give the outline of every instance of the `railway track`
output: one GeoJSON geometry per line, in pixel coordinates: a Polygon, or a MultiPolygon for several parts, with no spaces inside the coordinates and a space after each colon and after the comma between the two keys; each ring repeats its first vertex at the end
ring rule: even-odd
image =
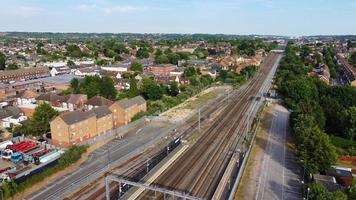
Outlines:
{"type": "MultiPolygon", "coordinates": [[[[129,162],[127,162],[117,167],[108,172],[119,174],[125,177],[131,178],[133,177],[144,168],[146,167],[146,163],[147,157],[153,157],[156,153],[154,149],[149,149],[146,153],[142,153],[140,157],[136,157],[129,162]]],[[[104,176],[94,182],[90,183],[74,193],[69,195],[64,199],[72,199],[76,200],[89,199],[104,199],[105,197],[103,194],[105,193],[104,176]]],[[[227,100],[227,95],[223,95],[203,108],[201,112],[202,123],[217,111],[217,106],[223,107],[227,104],[223,103],[227,100]]],[[[180,132],[170,137],[179,137],[184,138],[188,136],[192,131],[196,130],[199,124],[196,117],[192,117],[181,127],[178,128],[180,132]]],[[[110,187],[113,194],[118,191],[117,184],[116,186],[113,182],[110,187]]],[[[233,95],[239,92],[234,91],[233,95]]],[[[159,148],[159,144],[156,146],[159,148]]]]}
{"type": "MultiPolygon", "coordinates": [[[[248,83],[247,87],[243,88],[237,99],[229,104],[218,118],[213,123],[185,153],[170,166],[155,182],[155,184],[167,188],[185,192],[191,195],[202,198],[207,199],[211,198],[217,185],[223,174],[233,153],[236,148],[236,144],[244,138],[244,123],[247,118],[246,114],[249,110],[252,103],[251,99],[258,93],[274,63],[275,63],[279,55],[271,54],[265,61],[257,75],[248,83]]],[[[141,195],[141,199],[146,199],[154,194],[146,192],[141,195]]],[[[163,199],[163,196],[157,196],[158,199],[163,199]]]]}
{"type": "MultiPolygon", "coordinates": [[[[230,104],[225,103],[227,99],[223,96],[203,109],[201,114],[203,122],[216,112],[222,112],[207,130],[200,134],[198,140],[192,147],[165,172],[161,175],[155,183],[163,187],[186,192],[198,197],[206,198],[210,198],[220,179],[233,153],[237,143],[241,140],[243,132],[247,128],[245,123],[246,117],[245,115],[251,103],[251,97],[256,95],[272,65],[276,59],[276,55],[272,54],[267,58],[258,73],[249,82],[230,94],[230,104]]],[[[70,199],[105,199],[104,193],[105,193],[104,181],[97,180],[96,182],[90,184],[68,198],[70,199]]],[[[132,177],[146,167],[146,156],[141,157],[132,162],[127,164],[124,172],[110,171],[121,175],[128,178],[132,177]]],[[[175,136],[185,138],[189,137],[192,132],[196,132],[198,125],[198,121],[194,117],[189,120],[181,127],[179,127],[180,132],[175,136]]],[[[112,197],[118,192],[118,186],[114,183],[110,183],[112,197]]],[[[150,192],[145,192],[140,198],[145,200],[147,196],[151,196],[150,192]]],[[[154,156],[154,151],[149,153],[154,156]]],[[[162,196],[157,196],[159,200],[162,196]]]]}

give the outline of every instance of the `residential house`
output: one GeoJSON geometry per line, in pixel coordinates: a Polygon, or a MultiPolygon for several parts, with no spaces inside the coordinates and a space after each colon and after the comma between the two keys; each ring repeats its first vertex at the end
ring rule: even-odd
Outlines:
{"type": "Polygon", "coordinates": [[[94,108],[96,108],[102,106],[107,106],[107,107],[111,106],[114,102],[101,96],[95,96],[91,98],[85,102],[84,106],[86,110],[90,110],[94,108]]]}
{"type": "Polygon", "coordinates": [[[27,120],[27,118],[21,110],[17,107],[12,106],[8,106],[1,109],[0,110],[0,115],[1,127],[5,128],[9,128],[14,126],[19,125],[23,122],[27,120]]]}
{"type": "Polygon", "coordinates": [[[349,83],[353,86],[356,86],[356,68],[351,65],[346,59],[339,54],[337,54],[337,57],[338,63],[342,65],[343,67],[344,72],[347,78],[349,83]]]}
{"type": "Polygon", "coordinates": [[[147,111],[146,102],[144,98],[140,96],[139,96],[129,99],[125,99],[117,101],[114,103],[109,107],[113,114],[114,127],[120,127],[120,126],[128,124],[135,115],[140,112],[145,112],[147,111]]]}
{"type": "Polygon", "coordinates": [[[59,75],[68,74],[72,71],[71,70],[69,67],[63,66],[61,67],[53,67],[50,71],[50,73],[52,77],[55,76],[59,75]]]}
{"type": "Polygon", "coordinates": [[[159,75],[164,75],[169,76],[170,72],[174,71],[177,67],[176,65],[168,64],[162,64],[158,65],[152,66],[150,70],[152,74],[156,76],[159,75]]]}
{"type": "Polygon", "coordinates": [[[52,144],[62,147],[69,147],[89,139],[97,135],[96,130],[97,130],[96,121],[96,117],[95,113],[91,112],[85,112],[78,110],[76,111],[64,113],[58,116],[51,121],[50,124],[52,140],[52,144]]]}
{"type": "Polygon", "coordinates": [[[71,146],[99,136],[113,129],[113,119],[111,110],[105,106],[101,106],[92,109],[92,110],[84,112],[79,110],[71,112],[64,113],[60,115],[53,119],[50,123],[52,139],[52,143],[57,146],[64,147],[69,147],[71,146]]]}
{"type": "Polygon", "coordinates": [[[72,73],[77,76],[83,77],[86,76],[93,76],[100,75],[99,70],[95,68],[91,67],[88,67],[84,68],[74,69],[72,73]]]}
{"type": "Polygon", "coordinates": [[[87,100],[87,96],[82,94],[72,94],[61,96],[55,93],[49,92],[47,93],[46,93],[39,95],[36,99],[38,103],[39,104],[44,102],[49,104],[54,107],[57,107],[67,109],[70,111],[73,111],[82,108],[87,100]]]}
{"type": "Polygon", "coordinates": [[[96,131],[96,135],[99,136],[113,129],[114,128],[113,123],[113,115],[110,109],[106,106],[101,106],[94,108],[87,112],[91,112],[95,114],[96,116],[96,125],[97,129],[96,131]]]}
{"type": "Polygon", "coordinates": [[[87,95],[79,94],[71,94],[66,96],[69,96],[68,100],[66,101],[67,105],[67,108],[71,111],[72,111],[82,108],[87,100],[87,95]]]}
{"type": "Polygon", "coordinates": [[[32,68],[23,68],[15,70],[3,71],[0,74],[0,82],[6,82],[17,81],[33,79],[49,76],[49,69],[45,67],[34,67],[32,68]]]}
{"type": "Polygon", "coordinates": [[[35,104],[36,102],[36,97],[40,96],[37,94],[39,93],[30,90],[26,90],[22,92],[17,95],[17,105],[22,105],[35,104]]]}

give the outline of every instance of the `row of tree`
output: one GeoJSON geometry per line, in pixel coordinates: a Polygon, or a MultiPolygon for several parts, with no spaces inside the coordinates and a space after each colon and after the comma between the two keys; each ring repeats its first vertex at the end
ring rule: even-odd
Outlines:
{"type": "MultiPolygon", "coordinates": [[[[297,52],[303,51],[291,43],[289,43],[285,51],[285,55],[281,62],[277,75],[276,84],[279,92],[283,97],[287,106],[293,110],[290,120],[293,132],[296,138],[296,153],[300,160],[305,166],[308,172],[313,173],[323,172],[329,168],[335,163],[337,156],[335,147],[330,139],[329,134],[335,135],[350,140],[355,140],[356,120],[356,89],[350,86],[330,86],[319,80],[307,75],[311,70],[315,60],[305,62],[300,56],[297,56],[297,52]]],[[[339,193],[327,193],[325,189],[321,186],[315,184],[310,186],[312,191],[312,199],[320,199],[322,195],[327,194],[328,199],[346,199],[346,195],[339,193]]],[[[328,54],[329,49],[324,52],[328,54]]]]}
{"type": "Polygon", "coordinates": [[[84,80],[79,80],[75,78],[71,80],[71,86],[68,92],[73,93],[77,93],[86,94],[88,98],[95,97],[93,96],[99,95],[104,97],[108,99],[115,100],[117,94],[117,90],[116,90],[114,81],[110,77],[106,76],[102,77],[96,76],[85,76],[84,80]]]}

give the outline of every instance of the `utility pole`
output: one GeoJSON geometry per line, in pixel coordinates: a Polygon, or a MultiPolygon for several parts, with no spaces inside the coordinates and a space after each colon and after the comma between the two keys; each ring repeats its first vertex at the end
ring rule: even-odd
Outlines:
{"type": "Polygon", "coordinates": [[[146,165],[146,174],[148,174],[149,170],[149,158],[147,156],[146,165]]]}
{"type": "Polygon", "coordinates": [[[200,133],[201,131],[201,110],[199,107],[198,114],[198,129],[200,133]]]}
{"type": "Polygon", "coordinates": [[[110,193],[109,178],[107,177],[105,178],[105,182],[106,196],[106,200],[110,200],[110,193]]]}
{"type": "Polygon", "coordinates": [[[107,149],[108,163],[108,169],[110,169],[110,151],[109,146],[110,145],[106,144],[107,145],[107,149]]]}

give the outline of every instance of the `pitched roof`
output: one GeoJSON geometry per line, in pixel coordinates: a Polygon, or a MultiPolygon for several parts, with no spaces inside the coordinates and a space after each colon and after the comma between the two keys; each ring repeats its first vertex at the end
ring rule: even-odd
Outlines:
{"type": "Polygon", "coordinates": [[[131,99],[130,100],[134,102],[138,105],[140,105],[146,103],[145,99],[141,96],[137,96],[131,99]]]}
{"type": "Polygon", "coordinates": [[[27,99],[35,98],[39,96],[38,93],[31,90],[26,90],[22,92],[17,95],[17,97],[27,99]]]}
{"type": "Polygon", "coordinates": [[[101,118],[110,114],[112,114],[111,110],[106,106],[102,106],[95,108],[89,111],[87,111],[95,114],[97,119],[101,118]]]}
{"type": "Polygon", "coordinates": [[[46,67],[33,67],[29,68],[23,68],[15,70],[2,71],[0,74],[1,79],[2,77],[15,76],[19,76],[37,73],[48,73],[49,71],[50,70],[46,67]]]}
{"type": "Polygon", "coordinates": [[[45,101],[52,102],[56,101],[63,102],[67,101],[69,97],[69,95],[63,96],[61,96],[55,93],[47,92],[49,93],[45,93],[41,94],[37,97],[36,96],[36,100],[40,100],[45,101]]]}
{"type": "Polygon", "coordinates": [[[136,96],[136,97],[129,99],[124,99],[114,102],[117,104],[121,107],[125,109],[130,107],[136,104],[136,105],[140,105],[145,103],[146,102],[144,98],[141,96],[136,96]]]}
{"type": "Polygon", "coordinates": [[[11,106],[10,106],[0,109],[0,119],[1,119],[12,116],[17,115],[23,112],[17,107],[11,106]]]}
{"type": "Polygon", "coordinates": [[[97,106],[109,106],[113,104],[113,102],[112,101],[105,98],[101,96],[95,96],[91,98],[84,104],[88,105],[97,106]]]}
{"type": "Polygon", "coordinates": [[[114,102],[119,105],[121,107],[125,109],[130,107],[134,105],[134,103],[128,99],[124,99],[114,102]]]}
{"type": "Polygon", "coordinates": [[[86,101],[87,97],[88,96],[81,94],[70,94],[68,99],[67,102],[67,103],[76,104],[83,99],[85,99],[86,101]]]}
{"type": "Polygon", "coordinates": [[[71,125],[79,122],[90,118],[94,116],[95,118],[96,114],[93,112],[85,112],[78,110],[76,111],[65,113],[59,116],[63,119],[63,121],[69,125],[71,125]]]}

